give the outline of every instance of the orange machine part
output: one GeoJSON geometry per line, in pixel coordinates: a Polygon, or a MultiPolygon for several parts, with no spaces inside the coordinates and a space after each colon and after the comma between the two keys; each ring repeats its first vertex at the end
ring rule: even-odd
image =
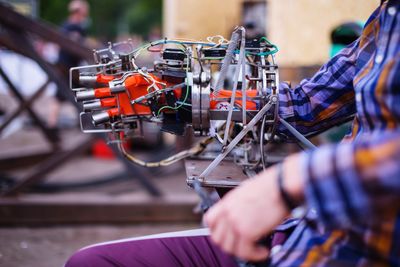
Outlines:
{"type": "Polygon", "coordinates": [[[95,94],[95,97],[98,98],[103,98],[112,96],[110,88],[106,87],[101,87],[103,88],[98,88],[94,90],[95,94]]]}
{"type": "MultiPolygon", "coordinates": [[[[138,104],[131,105],[130,101],[137,98],[147,94],[148,84],[140,86],[133,86],[136,82],[131,84],[131,86],[127,87],[130,95],[130,99],[127,93],[120,93],[116,94],[116,98],[107,98],[101,99],[103,107],[109,107],[116,106],[116,101],[118,101],[120,109],[116,108],[111,109],[107,110],[111,118],[121,114],[126,115],[151,115],[151,109],[147,106],[142,105],[138,104]]],[[[218,100],[218,98],[230,98],[232,94],[232,90],[222,90],[216,95],[212,95],[210,103],[210,109],[215,109],[218,103],[223,102],[228,102],[225,100],[218,100]]],[[[246,100],[246,110],[257,110],[257,106],[256,102],[251,100],[246,100]]],[[[111,94],[109,88],[100,88],[96,90],[96,95],[107,96],[111,94]]],[[[257,94],[257,90],[247,90],[246,93],[248,97],[255,97],[257,94]]],[[[181,89],[174,90],[175,96],[179,99],[182,93],[181,89]]],[[[239,98],[243,97],[241,91],[236,91],[236,97],[239,98]]],[[[163,94],[159,100],[161,104],[165,103],[165,98],[163,94]]],[[[240,106],[242,106],[242,100],[235,100],[235,103],[240,106]]],[[[167,87],[172,85],[171,84],[167,84],[167,87]]],[[[143,81],[139,81],[140,84],[143,81]]]]}
{"type": "MultiPolygon", "coordinates": [[[[151,111],[150,107],[139,104],[130,105],[130,100],[135,99],[142,96],[148,94],[147,90],[148,84],[144,86],[127,87],[130,95],[131,99],[130,99],[126,93],[121,93],[117,95],[122,114],[127,115],[150,115],[151,111]]],[[[175,89],[174,92],[176,98],[179,99],[181,96],[181,89],[175,89]]],[[[163,104],[166,102],[164,94],[159,99],[159,104],[163,104]]],[[[172,84],[166,83],[167,88],[173,85],[172,84]]]]}
{"type": "Polygon", "coordinates": [[[121,110],[121,113],[125,115],[147,115],[151,114],[151,109],[147,106],[142,105],[138,104],[131,105],[130,101],[137,98],[147,94],[147,89],[148,85],[143,85],[145,86],[134,86],[136,87],[131,86],[127,88],[129,92],[131,98],[128,97],[127,93],[119,93],[117,96],[118,102],[120,106],[121,110]]]}
{"type": "MultiPolygon", "coordinates": [[[[231,100],[218,100],[218,98],[229,98],[233,95],[231,90],[220,90],[218,93],[211,96],[210,107],[210,109],[216,109],[217,104],[221,102],[228,102],[231,100]]],[[[246,109],[249,110],[257,110],[257,105],[255,101],[250,100],[246,100],[246,109]]],[[[257,95],[257,90],[252,89],[250,90],[246,90],[246,96],[249,97],[256,97],[257,95]]],[[[242,92],[240,91],[236,91],[236,95],[237,99],[242,97],[242,92]]],[[[242,106],[242,100],[235,100],[235,104],[242,106]]]]}
{"type": "Polygon", "coordinates": [[[98,74],[96,80],[97,83],[107,83],[115,79],[117,77],[110,75],[98,74]]]}
{"type": "MultiPolygon", "coordinates": [[[[146,79],[141,75],[134,75],[129,77],[125,81],[125,88],[129,91],[130,99],[126,93],[119,93],[117,96],[119,104],[121,109],[121,113],[125,115],[147,115],[151,114],[151,109],[147,106],[142,105],[138,104],[131,105],[130,100],[149,94],[147,90],[151,82],[146,79]]],[[[151,75],[156,81],[161,82],[166,84],[166,88],[167,87],[174,85],[160,79],[156,75],[151,75]]],[[[181,93],[181,89],[175,89],[174,92],[176,97],[179,98],[181,93]]],[[[165,99],[163,94],[159,100],[161,104],[165,103],[165,99]]]]}
{"type": "MultiPolygon", "coordinates": [[[[96,98],[102,98],[102,106],[107,107],[116,106],[118,100],[119,108],[114,108],[107,110],[111,118],[120,115],[151,115],[151,110],[148,106],[137,104],[132,105],[130,102],[132,100],[148,94],[147,88],[151,83],[140,74],[128,77],[125,81],[125,88],[129,91],[129,95],[124,92],[115,94],[116,98],[105,98],[112,96],[111,90],[107,87],[95,89],[95,94],[96,98]]],[[[211,95],[210,108],[214,110],[219,102],[227,102],[227,100],[220,100],[217,98],[230,98],[232,94],[232,90],[221,90],[217,95],[211,95]]],[[[257,110],[257,105],[255,101],[251,100],[246,100],[246,109],[251,110],[257,110]]],[[[257,90],[246,90],[246,95],[249,97],[257,97],[257,90]]],[[[175,98],[179,99],[182,93],[182,89],[174,89],[175,98]]],[[[161,80],[157,76],[152,75],[153,78],[160,82],[164,82],[167,87],[174,85],[161,80]]],[[[242,92],[237,90],[236,95],[237,99],[242,97],[242,92]]],[[[161,104],[166,102],[163,94],[159,100],[161,104]]],[[[242,100],[235,100],[235,104],[242,106],[242,100]]],[[[110,76],[105,76],[105,80],[110,76]]]]}
{"type": "MultiPolygon", "coordinates": [[[[139,74],[135,75],[133,75],[126,78],[125,82],[125,86],[128,88],[133,87],[145,85],[149,85],[150,83],[145,77],[139,74]]],[[[157,81],[159,81],[159,79],[158,77],[154,75],[150,75],[151,77],[157,81]]]]}
{"type": "Polygon", "coordinates": [[[105,98],[100,100],[101,106],[102,107],[115,107],[117,104],[117,99],[113,97],[111,98],[105,98]]]}
{"type": "Polygon", "coordinates": [[[108,109],[107,112],[110,117],[114,117],[119,115],[120,114],[118,108],[110,108],[112,109],[108,109]]]}

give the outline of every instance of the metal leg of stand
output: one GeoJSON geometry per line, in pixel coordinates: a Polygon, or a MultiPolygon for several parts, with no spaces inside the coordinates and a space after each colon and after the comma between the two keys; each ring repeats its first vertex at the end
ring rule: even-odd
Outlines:
{"type": "Polygon", "coordinates": [[[13,187],[2,195],[6,196],[11,196],[15,195],[19,193],[28,187],[32,185],[36,184],[40,182],[45,178],[47,173],[57,168],[68,160],[90,148],[94,141],[94,138],[89,138],[81,142],[76,145],[72,150],[65,152],[61,152],[57,153],[49,159],[40,164],[34,172],[29,174],[13,187]]]}
{"type": "Polygon", "coordinates": [[[134,165],[124,158],[124,157],[120,152],[115,146],[111,146],[112,149],[117,158],[123,163],[128,175],[133,175],[134,173],[134,178],[138,180],[141,185],[153,196],[158,197],[162,196],[162,192],[153,184],[140,168],[140,167],[134,165]]]}
{"type": "MultiPolygon", "coordinates": [[[[12,91],[15,96],[19,101],[21,104],[20,110],[22,107],[26,109],[30,116],[38,127],[39,127],[48,140],[52,143],[57,143],[58,141],[58,137],[55,133],[55,132],[50,131],[47,127],[29,105],[32,104],[25,100],[21,93],[19,91],[11,81],[6,74],[2,68],[0,66],[0,75],[7,85],[10,91],[12,91]]],[[[3,126],[2,124],[0,132],[5,128],[4,124],[3,126]]],[[[42,88],[38,89],[41,90],[42,88]]]]}

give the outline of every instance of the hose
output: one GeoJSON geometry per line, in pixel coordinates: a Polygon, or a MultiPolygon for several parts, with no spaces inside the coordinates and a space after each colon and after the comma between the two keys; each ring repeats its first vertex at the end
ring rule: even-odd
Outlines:
{"type": "Polygon", "coordinates": [[[126,158],[131,162],[140,166],[152,168],[164,166],[168,166],[176,162],[188,157],[200,154],[207,146],[207,145],[213,141],[213,137],[208,137],[191,148],[180,152],[176,154],[166,158],[160,161],[154,162],[147,162],[142,160],[127,152],[123,145],[120,139],[118,143],[118,147],[122,154],[126,158]]]}

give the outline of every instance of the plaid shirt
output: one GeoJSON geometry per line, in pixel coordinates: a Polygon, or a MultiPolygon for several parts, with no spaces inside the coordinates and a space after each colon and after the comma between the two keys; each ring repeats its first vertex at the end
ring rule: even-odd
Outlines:
{"type": "Polygon", "coordinates": [[[304,80],[295,88],[291,89],[285,84],[281,84],[280,93],[280,115],[288,121],[301,132],[305,133],[327,129],[352,114],[356,114],[351,133],[342,143],[324,146],[314,151],[302,154],[301,161],[303,167],[301,175],[305,180],[305,205],[317,214],[319,225],[313,228],[304,221],[299,224],[282,248],[272,258],[272,263],[281,266],[368,266],[385,265],[400,266],[400,0],[388,0],[383,2],[367,21],[361,37],[342,51],[325,65],[310,79],[304,80]]]}

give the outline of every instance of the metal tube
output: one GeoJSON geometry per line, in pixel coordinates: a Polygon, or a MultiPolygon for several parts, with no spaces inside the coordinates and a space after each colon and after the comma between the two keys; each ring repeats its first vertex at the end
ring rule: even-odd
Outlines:
{"type": "MultiPolygon", "coordinates": [[[[229,135],[230,126],[231,122],[232,114],[235,102],[236,92],[242,64],[244,64],[245,58],[245,43],[242,42],[241,44],[238,62],[236,66],[234,77],[234,81],[231,98],[229,108],[228,106],[229,110],[228,116],[226,120],[226,126],[224,136],[223,146],[225,147],[227,143],[229,135]]],[[[242,30],[241,34],[244,34],[244,28],[240,27],[239,29],[242,30]]]]}
{"type": "Polygon", "coordinates": [[[281,118],[279,118],[279,120],[294,136],[305,146],[309,149],[315,149],[318,148],[300,133],[292,126],[287,122],[283,119],[281,118]]]}
{"type": "Polygon", "coordinates": [[[92,76],[92,75],[90,76],[87,75],[83,76],[79,76],[79,86],[85,85],[86,86],[94,86],[96,84],[97,78],[96,76],[92,76]]]}
{"type": "Polygon", "coordinates": [[[110,85],[110,89],[113,94],[118,93],[125,92],[126,88],[125,83],[117,85],[110,85]]]}
{"type": "Polygon", "coordinates": [[[204,179],[216,168],[219,164],[232,150],[255,125],[260,121],[265,114],[272,106],[271,102],[268,102],[246,126],[229,144],[223,152],[223,153],[219,154],[212,162],[199,176],[199,178],[204,179]]]}
{"type": "Polygon", "coordinates": [[[76,101],[81,102],[79,101],[91,100],[95,99],[95,91],[93,90],[87,90],[83,91],[80,91],[76,92],[76,101]]]}
{"type": "Polygon", "coordinates": [[[234,52],[238,44],[240,35],[237,31],[239,30],[237,29],[232,33],[230,42],[227,49],[226,54],[222,62],[222,65],[220,71],[219,77],[214,87],[214,94],[218,96],[218,92],[223,88],[225,78],[227,74],[229,67],[234,56],[234,52]]]}
{"type": "Polygon", "coordinates": [[[84,103],[83,105],[83,109],[84,111],[88,111],[95,110],[101,108],[101,101],[98,99],[97,99],[93,101],[88,103],[84,103]]]}
{"type": "Polygon", "coordinates": [[[92,121],[95,126],[106,122],[110,121],[110,115],[105,111],[101,112],[99,112],[92,115],[92,121]]]}
{"type": "MultiPolygon", "coordinates": [[[[245,59],[243,56],[243,59],[241,63],[241,78],[240,76],[242,82],[241,86],[242,96],[242,122],[244,127],[247,123],[246,117],[246,113],[247,109],[246,104],[247,99],[245,98],[247,97],[246,90],[246,82],[245,75],[246,68],[245,59]]],[[[245,50],[245,29],[243,28],[242,30],[241,47],[244,50],[245,50]]],[[[245,51],[243,51],[244,54],[245,51]]]]}

